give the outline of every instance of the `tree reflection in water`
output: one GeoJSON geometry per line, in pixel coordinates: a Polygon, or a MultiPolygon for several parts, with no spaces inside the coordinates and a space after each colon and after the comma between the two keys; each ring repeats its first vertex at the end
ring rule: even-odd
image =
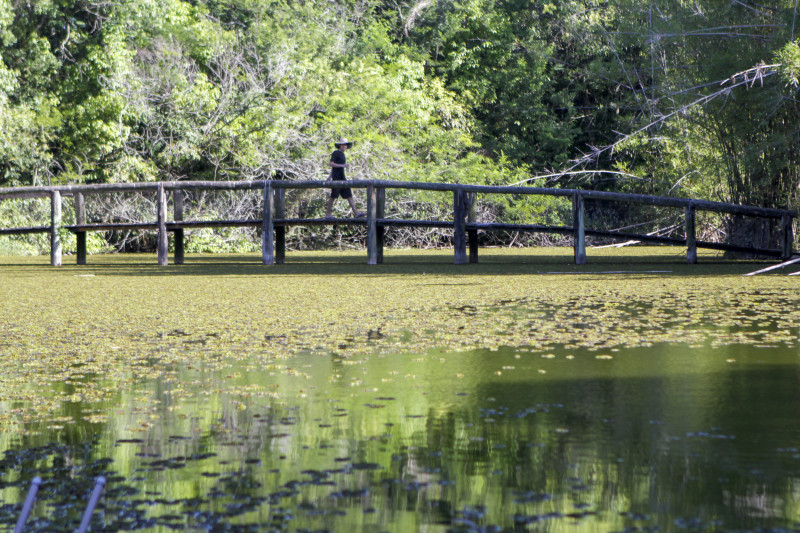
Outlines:
{"type": "Polygon", "coordinates": [[[134,391],[122,392],[107,409],[115,414],[104,424],[75,423],[22,439],[4,435],[0,468],[0,520],[8,529],[16,520],[30,480],[38,474],[45,479],[28,531],[73,531],[96,475],[108,475],[108,487],[93,523],[93,530],[282,531],[508,531],[535,528],[555,531],[659,529],[666,530],[796,528],[800,450],[797,352],[793,349],[734,346],[714,349],[660,344],[651,348],[622,349],[599,359],[594,351],[553,351],[543,354],[526,349],[460,353],[432,352],[423,357],[400,355],[369,358],[356,362],[321,356],[298,357],[297,365],[304,373],[273,375],[251,369],[223,376],[192,369],[181,370],[180,382],[194,384],[190,394],[173,395],[169,384],[143,381],[134,391]],[[147,430],[136,430],[135,398],[145,395],[162,406],[147,430]],[[238,379],[250,395],[214,393],[214,380],[238,379]],[[281,396],[257,393],[267,385],[281,396]]]}

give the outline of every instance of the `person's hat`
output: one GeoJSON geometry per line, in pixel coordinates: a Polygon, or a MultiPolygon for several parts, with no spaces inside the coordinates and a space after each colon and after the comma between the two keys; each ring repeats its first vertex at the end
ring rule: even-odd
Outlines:
{"type": "Polygon", "coordinates": [[[339,146],[346,145],[348,149],[352,147],[354,143],[352,141],[348,141],[347,138],[341,138],[339,141],[334,143],[334,145],[337,149],[339,146]]]}

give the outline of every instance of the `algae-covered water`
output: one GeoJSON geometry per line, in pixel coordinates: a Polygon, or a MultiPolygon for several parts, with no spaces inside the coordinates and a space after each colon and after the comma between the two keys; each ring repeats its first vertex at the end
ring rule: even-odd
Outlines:
{"type": "Polygon", "coordinates": [[[43,259],[0,258],[0,530],[12,531],[32,477],[45,479],[27,531],[73,531],[78,523],[96,476],[105,475],[109,482],[92,525],[92,531],[624,531],[718,531],[797,530],[800,469],[800,359],[797,278],[784,275],[741,277],[763,264],[703,256],[699,265],[687,266],[673,249],[639,248],[606,255],[590,250],[590,265],[574,266],[565,250],[491,251],[476,265],[454,266],[444,252],[392,252],[384,265],[368,267],[360,254],[290,254],[288,265],[263,267],[255,256],[189,256],[187,265],[158,268],[150,256],[93,257],[87,267],[50,268],[43,259]]]}

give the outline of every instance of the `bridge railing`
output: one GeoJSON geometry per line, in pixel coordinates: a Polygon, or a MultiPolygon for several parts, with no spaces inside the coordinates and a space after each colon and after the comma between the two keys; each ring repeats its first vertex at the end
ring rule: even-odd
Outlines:
{"type": "Polygon", "coordinates": [[[701,200],[586,190],[407,182],[377,180],[319,181],[256,180],[220,182],[197,181],[22,187],[0,189],[0,199],[50,197],[51,217],[48,225],[30,227],[0,228],[0,235],[50,233],[51,265],[58,266],[62,263],[61,231],[66,230],[76,233],[78,264],[86,264],[86,231],[148,230],[157,232],[157,255],[159,265],[168,265],[168,233],[174,233],[175,264],[184,262],[184,231],[188,229],[214,227],[260,227],[262,231],[262,263],[268,266],[285,261],[285,228],[291,226],[336,225],[358,225],[367,227],[367,264],[382,264],[385,230],[394,227],[428,227],[451,228],[453,232],[454,262],[460,264],[478,262],[478,232],[507,231],[541,232],[572,235],[575,264],[586,263],[586,236],[592,236],[685,246],[688,264],[697,263],[697,248],[746,252],[789,259],[792,254],[793,235],[792,222],[798,213],[791,210],[756,207],[701,200]],[[584,217],[585,200],[600,200],[683,209],[685,239],[587,228],[584,217]],[[550,226],[529,224],[481,223],[476,220],[478,195],[541,195],[569,198],[572,203],[572,226],[550,226]],[[780,220],[780,241],[776,248],[760,248],[696,240],[695,228],[697,211],[703,211],[780,220]],[[286,218],[285,192],[290,189],[328,189],[345,187],[367,189],[367,218],[352,219],[286,218]],[[186,192],[199,190],[263,190],[263,215],[262,219],[200,221],[184,220],[184,198],[186,192]],[[147,191],[155,193],[156,201],[155,222],[126,222],[86,223],[85,195],[147,191]],[[386,189],[427,190],[453,194],[452,220],[418,220],[386,218],[386,189]],[[76,224],[62,224],[62,198],[71,196],[74,200],[76,224]],[[168,191],[172,191],[173,221],[168,221],[168,191]]]}

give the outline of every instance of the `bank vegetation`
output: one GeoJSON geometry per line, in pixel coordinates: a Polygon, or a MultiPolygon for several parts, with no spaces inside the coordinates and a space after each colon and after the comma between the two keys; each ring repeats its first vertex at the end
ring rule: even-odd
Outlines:
{"type": "MultiPolygon", "coordinates": [[[[800,181],[800,101],[797,96],[800,65],[795,1],[782,0],[763,5],[744,0],[683,2],[479,0],[353,0],[302,2],[283,0],[82,0],[65,2],[0,0],[0,186],[176,180],[325,179],[333,141],[344,136],[357,142],[349,157],[351,178],[581,188],[698,198],[770,207],[797,207],[800,181]]],[[[550,225],[565,223],[570,207],[550,199],[497,198],[482,201],[480,219],[550,225]]],[[[590,222],[612,230],[635,223],[640,231],[668,235],[682,227],[663,212],[598,204],[586,205],[590,222]]],[[[199,218],[256,218],[260,208],[256,196],[209,193],[188,198],[187,209],[199,218]]],[[[131,195],[97,198],[86,204],[91,221],[152,220],[153,198],[131,195]]],[[[712,217],[698,221],[703,238],[759,244],[774,232],[742,219],[712,217]]],[[[187,251],[246,251],[259,247],[253,232],[197,230],[188,235],[187,251]]],[[[388,201],[406,216],[444,219],[450,201],[421,193],[405,193],[388,201]]],[[[359,231],[328,229],[290,233],[290,247],[359,246],[359,231]]],[[[0,202],[0,226],[41,225],[49,206],[34,200],[0,202]]],[[[94,234],[90,250],[153,250],[154,238],[146,233],[94,234]]],[[[324,213],[324,194],[304,191],[287,199],[290,216],[313,217],[324,213]]],[[[438,246],[448,235],[419,230],[390,234],[391,245],[438,246]]],[[[35,235],[0,238],[0,253],[37,253],[46,247],[35,235]]],[[[496,244],[559,243],[556,236],[507,234],[494,237],[496,244]]]]}

